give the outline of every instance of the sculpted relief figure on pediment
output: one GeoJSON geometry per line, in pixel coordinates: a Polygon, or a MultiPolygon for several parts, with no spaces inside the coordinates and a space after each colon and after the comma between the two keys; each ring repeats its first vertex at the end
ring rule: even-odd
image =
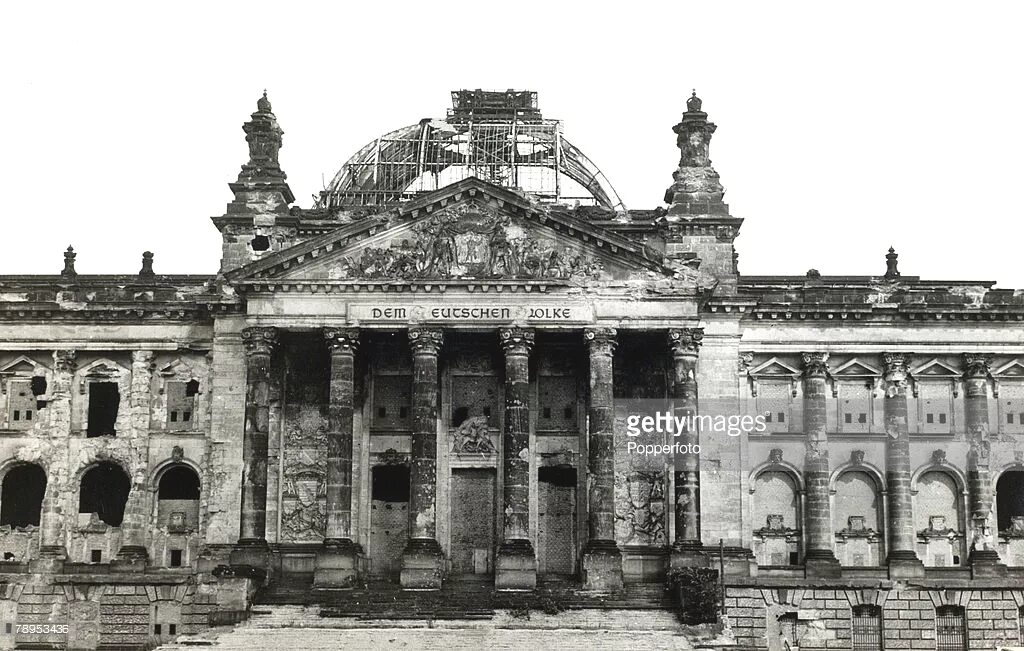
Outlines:
{"type": "Polygon", "coordinates": [[[385,278],[412,279],[477,278],[486,279],[598,279],[604,271],[601,264],[580,247],[574,250],[557,241],[533,238],[524,226],[509,216],[475,203],[465,203],[437,213],[413,227],[414,238],[394,240],[386,247],[369,247],[343,261],[339,271],[341,277],[370,279],[385,278]]]}

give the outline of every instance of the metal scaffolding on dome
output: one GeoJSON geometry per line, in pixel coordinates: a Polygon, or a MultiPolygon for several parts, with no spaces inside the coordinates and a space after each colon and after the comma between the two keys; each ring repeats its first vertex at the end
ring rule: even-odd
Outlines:
{"type": "Polygon", "coordinates": [[[435,190],[471,176],[508,188],[521,190],[542,202],[599,206],[622,213],[626,208],[600,169],[581,151],[563,137],[561,120],[543,119],[537,104],[537,93],[532,91],[499,91],[461,90],[452,92],[453,105],[445,119],[429,119],[388,133],[367,144],[348,160],[320,195],[317,208],[386,204],[410,199],[420,193],[435,190]]]}

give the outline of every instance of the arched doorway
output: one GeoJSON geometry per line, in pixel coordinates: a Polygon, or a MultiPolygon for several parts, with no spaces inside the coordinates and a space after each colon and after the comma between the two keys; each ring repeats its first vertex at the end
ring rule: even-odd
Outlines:
{"type": "Polygon", "coordinates": [[[131,487],[130,478],[124,470],[112,462],[102,462],[83,474],[80,486],[79,514],[96,514],[99,520],[112,527],[119,527],[123,521],[124,513],[131,487]]]}
{"type": "Polygon", "coordinates": [[[0,526],[6,525],[13,527],[39,526],[44,495],[47,481],[46,474],[42,467],[35,464],[26,463],[14,466],[4,475],[0,497],[0,526]]]}

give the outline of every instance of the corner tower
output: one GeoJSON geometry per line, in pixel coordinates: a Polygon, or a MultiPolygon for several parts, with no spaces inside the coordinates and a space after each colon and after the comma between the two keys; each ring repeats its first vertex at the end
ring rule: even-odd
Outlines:
{"type": "Polygon", "coordinates": [[[257,110],[243,126],[249,150],[249,161],[243,165],[236,181],[228,185],[235,196],[224,215],[212,219],[222,234],[223,245],[220,271],[223,273],[258,259],[267,253],[285,248],[294,242],[296,220],[289,215],[289,206],[295,199],[286,180],[286,175],[280,166],[278,157],[283,135],[265,90],[257,105],[257,110]]]}
{"type": "Polygon", "coordinates": [[[743,220],[730,215],[728,206],[723,200],[725,192],[709,156],[710,141],[717,128],[702,109],[702,101],[694,92],[686,103],[686,110],[680,122],[673,127],[680,152],[679,166],[673,173],[673,184],[666,190],[665,201],[670,205],[660,221],[666,244],[666,256],[673,257],[695,252],[701,261],[700,269],[716,278],[720,295],[735,295],[738,273],[738,261],[733,244],[743,220]]]}

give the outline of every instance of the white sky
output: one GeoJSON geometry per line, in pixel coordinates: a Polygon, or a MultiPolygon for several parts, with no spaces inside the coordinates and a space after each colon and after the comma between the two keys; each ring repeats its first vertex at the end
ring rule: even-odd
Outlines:
{"type": "Polygon", "coordinates": [[[744,274],[802,274],[811,266],[826,274],[882,274],[887,246],[897,247],[903,273],[931,279],[998,280],[1001,287],[1024,287],[1024,265],[1020,263],[1024,131],[1023,40],[1021,3],[696,3],[678,2],[579,3],[572,8],[552,2],[466,3],[166,3],[164,10],[147,3],[6,3],[0,10],[0,122],[4,130],[0,160],[0,273],[58,273],[67,244],[77,248],[79,273],[136,273],[142,250],[154,250],[157,273],[215,273],[220,239],[208,217],[223,213],[247,150],[241,128],[265,86],[286,135],[280,160],[303,207],[353,152],[385,131],[446,113],[452,88],[536,89],[545,116],[565,120],[565,134],[604,171],[630,209],[660,206],[678,157],[672,130],[693,87],[718,128],[710,149],[734,215],[747,219],[737,243],[744,274]]]}

